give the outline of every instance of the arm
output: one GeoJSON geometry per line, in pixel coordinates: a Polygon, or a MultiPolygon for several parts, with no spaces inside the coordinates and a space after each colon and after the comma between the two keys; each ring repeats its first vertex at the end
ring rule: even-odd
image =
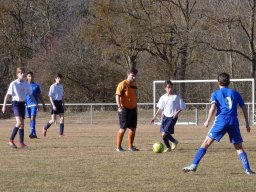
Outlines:
{"type": "Polygon", "coordinates": [[[52,105],[54,111],[56,111],[56,106],[54,104],[53,100],[51,96],[49,96],[51,105],[52,105]]]}
{"type": "Polygon", "coordinates": [[[46,107],[41,93],[37,95],[39,96],[38,97],[43,106],[43,111],[45,112],[46,111],[46,107]]]}
{"type": "Polygon", "coordinates": [[[155,120],[159,112],[162,111],[159,107],[157,111],[158,112],[156,112],[151,121],[152,124],[155,120]]]}
{"type": "Polygon", "coordinates": [[[250,128],[248,116],[247,109],[246,105],[245,104],[242,108],[243,114],[245,119],[247,132],[250,132],[250,128]]]}
{"type": "Polygon", "coordinates": [[[116,103],[118,107],[118,112],[121,112],[122,111],[122,107],[120,99],[121,98],[120,95],[116,95],[116,103]]]}
{"type": "Polygon", "coordinates": [[[178,118],[179,113],[183,110],[179,110],[174,114],[173,118],[178,118]]]}
{"type": "Polygon", "coordinates": [[[208,117],[204,124],[205,127],[208,127],[209,123],[214,115],[215,114],[216,106],[215,104],[212,104],[210,109],[209,112],[208,117]]]}
{"type": "Polygon", "coordinates": [[[10,96],[11,95],[7,94],[6,95],[4,99],[4,102],[2,108],[2,112],[5,113],[6,109],[6,105],[8,100],[10,96]]]}

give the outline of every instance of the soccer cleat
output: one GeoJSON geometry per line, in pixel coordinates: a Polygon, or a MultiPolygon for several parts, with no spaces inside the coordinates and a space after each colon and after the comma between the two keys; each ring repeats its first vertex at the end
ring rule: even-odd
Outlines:
{"type": "Polygon", "coordinates": [[[173,150],[171,148],[167,148],[163,151],[164,153],[169,152],[173,150]]]}
{"type": "Polygon", "coordinates": [[[124,152],[125,150],[121,147],[115,149],[117,150],[115,151],[120,152],[124,152]]]}
{"type": "Polygon", "coordinates": [[[20,148],[24,148],[28,146],[27,145],[23,143],[20,143],[20,148]]]}
{"type": "Polygon", "coordinates": [[[256,173],[252,171],[247,169],[246,171],[245,169],[245,174],[250,175],[254,175],[256,173]]]}
{"type": "Polygon", "coordinates": [[[139,149],[134,146],[131,146],[133,147],[127,149],[131,152],[139,151],[139,149]]]}
{"type": "Polygon", "coordinates": [[[177,141],[179,140],[175,140],[174,144],[172,141],[171,149],[172,151],[176,149],[179,142],[177,141]]]}
{"type": "Polygon", "coordinates": [[[42,130],[42,134],[45,138],[47,131],[44,127],[42,130]]]}
{"type": "Polygon", "coordinates": [[[64,137],[64,134],[60,134],[59,137],[62,138],[64,137]]]}
{"type": "Polygon", "coordinates": [[[38,137],[35,135],[30,134],[29,137],[31,139],[36,139],[38,137]]]}
{"type": "Polygon", "coordinates": [[[182,169],[183,172],[195,172],[197,169],[197,165],[196,164],[192,164],[188,166],[183,168],[182,169]]]}
{"type": "Polygon", "coordinates": [[[17,147],[14,143],[13,141],[9,141],[8,144],[9,146],[13,148],[17,148],[17,147]]]}

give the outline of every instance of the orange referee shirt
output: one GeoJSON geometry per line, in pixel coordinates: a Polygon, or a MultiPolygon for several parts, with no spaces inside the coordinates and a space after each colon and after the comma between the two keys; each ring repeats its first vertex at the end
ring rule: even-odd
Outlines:
{"type": "Polygon", "coordinates": [[[122,107],[130,109],[132,109],[136,108],[137,104],[136,97],[136,92],[137,88],[135,84],[129,84],[131,83],[127,80],[123,80],[125,81],[120,82],[117,87],[116,91],[116,95],[118,95],[120,96],[120,100],[122,107]]]}

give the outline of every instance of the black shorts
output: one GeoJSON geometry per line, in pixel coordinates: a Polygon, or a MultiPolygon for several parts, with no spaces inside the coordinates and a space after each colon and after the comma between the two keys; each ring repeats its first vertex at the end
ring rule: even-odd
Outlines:
{"type": "Polygon", "coordinates": [[[63,105],[62,100],[53,100],[54,104],[56,108],[56,111],[54,111],[52,105],[51,108],[51,114],[63,114],[64,113],[64,109],[63,105]]]}
{"type": "Polygon", "coordinates": [[[25,111],[26,107],[25,106],[25,102],[17,101],[12,101],[12,107],[13,113],[15,117],[23,117],[21,118],[25,119],[25,111]]]}
{"type": "Polygon", "coordinates": [[[118,112],[120,128],[123,129],[129,128],[136,129],[137,125],[137,108],[131,109],[124,108],[121,112],[118,112]]]}

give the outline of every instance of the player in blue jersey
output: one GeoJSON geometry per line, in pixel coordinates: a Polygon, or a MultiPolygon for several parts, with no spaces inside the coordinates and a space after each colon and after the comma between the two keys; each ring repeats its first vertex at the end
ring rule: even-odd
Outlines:
{"type": "Polygon", "coordinates": [[[251,175],[255,172],[251,171],[248,159],[246,153],[243,148],[242,144],[243,140],[240,132],[239,123],[237,116],[237,105],[241,106],[245,120],[247,132],[250,132],[250,127],[248,118],[247,109],[243,100],[240,94],[236,91],[228,87],[230,80],[230,76],[226,73],[221,73],[218,77],[218,82],[220,89],[212,93],[211,98],[211,106],[208,117],[204,124],[204,126],[208,127],[209,123],[217,110],[215,121],[212,127],[209,131],[206,137],[201,146],[198,150],[192,162],[192,164],[182,169],[185,173],[186,172],[196,171],[200,161],[206,153],[207,150],[214,141],[215,139],[218,143],[227,132],[231,142],[234,146],[240,159],[246,174],[251,175]]]}
{"type": "Polygon", "coordinates": [[[38,109],[37,107],[38,103],[38,100],[40,100],[43,106],[43,110],[46,111],[45,103],[41,94],[41,90],[39,84],[38,85],[35,81],[34,83],[34,75],[32,71],[29,71],[27,74],[27,80],[30,85],[30,87],[32,91],[32,93],[36,101],[36,103],[34,102],[33,101],[29,95],[26,96],[26,113],[28,118],[30,118],[30,133],[29,137],[32,139],[37,137],[35,126],[36,126],[36,117],[38,109]]]}

